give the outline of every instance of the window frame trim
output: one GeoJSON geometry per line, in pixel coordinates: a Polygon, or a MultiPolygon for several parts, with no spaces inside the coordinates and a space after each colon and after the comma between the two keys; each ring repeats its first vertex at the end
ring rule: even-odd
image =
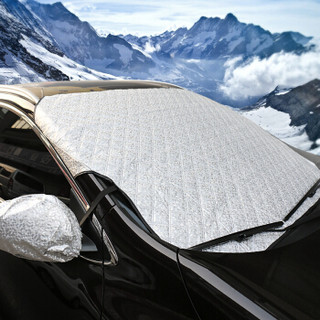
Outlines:
{"type": "Polygon", "coordinates": [[[75,194],[78,198],[81,204],[86,211],[90,208],[89,204],[85,196],[66,165],[51,143],[36,124],[32,118],[27,114],[23,111],[14,103],[10,101],[4,100],[0,100],[0,107],[12,112],[21,118],[28,123],[33,131],[37,136],[46,148],[52,157],[67,180],[71,187],[75,192],[75,194]]]}

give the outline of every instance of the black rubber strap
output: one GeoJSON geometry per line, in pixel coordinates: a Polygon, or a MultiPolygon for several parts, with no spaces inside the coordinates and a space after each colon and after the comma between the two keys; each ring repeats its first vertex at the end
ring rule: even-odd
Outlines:
{"type": "Polygon", "coordinates": [[[88,209],[83,217],[80,222],[80,227],[92,213],[100,202],[106,195],[111,193],[117,190],[117,187],[113,185],[101,191],[94,200],[91,205],[89,209],[88,209]]]}

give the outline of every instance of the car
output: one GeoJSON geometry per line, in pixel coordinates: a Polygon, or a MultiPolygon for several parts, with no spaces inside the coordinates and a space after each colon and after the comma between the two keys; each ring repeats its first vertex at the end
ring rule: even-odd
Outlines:
{"type": "Polygon", "coordinates": [[[177,86],[159,82],[131,80],[112,80],[108,81],[49,82],[0,86],[0,160],[2,170],[21,173],[35,184],[29,189],[17,187],[13,197],[3,192],[0,207],[0,319],[154,319],[319,319],[320,265],[319,187],[320,183],[319,157],[288,146],[230,108],[177,86]]]}

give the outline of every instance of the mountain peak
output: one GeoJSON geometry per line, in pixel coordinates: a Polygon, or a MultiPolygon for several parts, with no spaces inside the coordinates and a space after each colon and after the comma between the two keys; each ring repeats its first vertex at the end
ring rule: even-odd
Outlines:
{"type": "Polygon", "coordinates": [[[238,20],[232,13],[228,13],[225,18],[226,21],[233,22],[238,22],[238,20]]]}
{"type": "Polygon", "coordinates": [[[204,16],[203,16],[189,29],[190,33],[195,35],[200,32],[206,31],[206,32],[210,31],[209,32],[214,30],[215,26],[220,20],[220,18],[208,18],[204,16]]]}
{"type": "Polygon", "coordinates": [[[199,20],[200,21],[204,21],[208,19],[206,16],[201,16],[199,20]]]}
{"type": "Polygon", "coordinates": [[[58,1],[60,2],[56,2],[52,4],[53,6],[58,7],[65,9],[66,9],[62,2],[58,1]]]}

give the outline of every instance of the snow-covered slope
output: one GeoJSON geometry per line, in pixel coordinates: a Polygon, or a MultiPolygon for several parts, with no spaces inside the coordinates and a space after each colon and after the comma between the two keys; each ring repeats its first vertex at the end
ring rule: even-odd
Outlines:
{"type": "Polygon", "coordinates": [[[21,3],[16,0],[0,0],[0,83],[4,84],[8,84],[28,82],[35,82],[47,80],[92,79],[109,79],[114,77],[108,74],[104,74],[94,71],[82,66],[67,58],[57,44],[54,38],[42,25],[41,21],[21,3]]]}
{"type": "Polygon", "coordinates": [[[320,80],[316,79],[304,85],[291,89],[277,88],[273,91],[259,100],[256,104],[241,111],[243,115],[259,125],[269,132],[285,142],[300,149],[318,154],[320,154],[320,80]]]}
{"type": "Polygon", "coordinates": [[[273,135],[285,142],[300,149],[307,151],[310,150],[313,143],[310,140],[305,130],[305,125],[297,126],[290,126],[291,120],[289,114],[284,112],[279,111],[269,106],[264,106],[257,109],[249,111],[241,112],[244,116],[254,122],[273,135]]]}
{"type": "Polygon", "coordinates": [[[90,69],[77,63],[70,59],[65,56],[61,57],[54,54],[50,52],[40,45],[36,43],[29,38],[25,36],[19,41],[27,51],[28,53],[37,58],[42,60],[42,62],[49,66],[56,67],[68,76],[69,80],[92,80],[101,79],[99,80],[108,79],[116,79],[116,77],[112,75],[99,72],[95,70],[90,69]]]}

